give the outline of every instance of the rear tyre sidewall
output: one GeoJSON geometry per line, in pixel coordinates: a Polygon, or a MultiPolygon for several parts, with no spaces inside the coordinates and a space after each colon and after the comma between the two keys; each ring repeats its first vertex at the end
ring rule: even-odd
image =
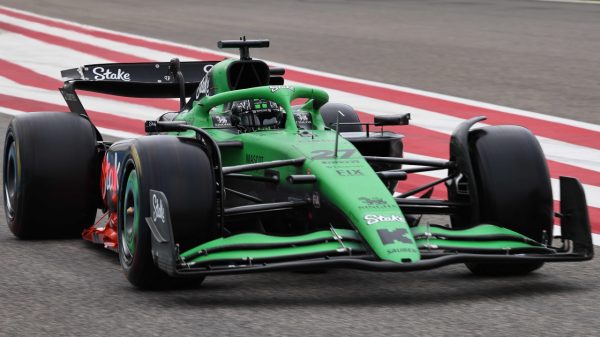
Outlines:
{"type": "Polygon", "coordinates": [[[19,205],[20,198],[20,193],[17,192],[20,188],[20,184],[16,151],[16,143],[14,139],[14,134],[9,130],[5,141],[6,153],[4,159],[4,169],[3,173],[4,189],[4,204],[7,223],[11,232],[18,236],[23,236],[18,225],[21,215],[18,211],[23,209],[19,205]]]}

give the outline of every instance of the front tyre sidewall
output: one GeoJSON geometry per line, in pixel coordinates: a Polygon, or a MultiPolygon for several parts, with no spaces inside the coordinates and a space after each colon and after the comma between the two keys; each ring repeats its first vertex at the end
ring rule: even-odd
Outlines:
{"type": "Polygon", "coordinates": [[[134,169],[130,171],[126,184],[123,202],[123,206],[119,215],[123,219],[122,226],[119,231],[120,235],[119,247],[122,247],[122,251],[121,256],[124,264],[130,266],[133,262],[133,258],[136,251],[136,245],[138,240],[140,213],[140,198],[139,183],[137,175],[137,171],[134,169]]]}
{"type": "Polygon", "coordinates": [[[125,166],[128,170],[121,182],[125,185],[123,191],[120,196],[120,200],[118,209],[119,215],[118,229],[119,255],[119,260],[127,278],[131,283],[140,288],[154,288],[167,278],[167,275],[155,266],[151,253],[151,234],[148,227],[145,223],[145,217],[147,205],[142,201],[146,200],[135,163],[130,159],[125,166]],[[133,212],[127,212],[132,208],[133,212]]]}

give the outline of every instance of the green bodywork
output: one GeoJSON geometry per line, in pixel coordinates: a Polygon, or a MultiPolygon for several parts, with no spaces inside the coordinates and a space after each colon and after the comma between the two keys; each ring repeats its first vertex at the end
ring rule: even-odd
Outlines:
{"type": "MultiPolygon", "coordinates": [[[[206,243],[185,252],[181,256],[182,260],[188,263],[201,263],[236,260],[260,260],[265,258],[282,257],[311,253],[333,253],[342,250],[355,253],[363,253],[369,250],[361,243],[362,237],[356,231],[344,229],[334,229],[330,231],[320,231],[300,236],[278,237],[254,233],[239,234],[230,237],[217,239],[206,243]],[[266,245],[276,246],[278,248],[264,249],[266,245]],[[239,246],[245,246],[241,250],[239,246]]],[[[411,234],[416,238],[416,244],[419,249],[479,249],[502,250],[537,248],[542,246],[511,230],[492,225],[481,225],[463,230],[449,230],[438,227],[420,226],[411,228],[411,234]],[[478,238],[478,241],[465,240],[469,238],[478,238]],[[486,239],[487,235],[491,239],[486,239]]],[[[382,245],[381,241],[373,244],[382,245]]]]}
{"type": "Polygon", "coordinates": [[[208,242],[180,255],[184,260],[196,263],[223,260],[238,260],[250,257],[256,260],[263,258],[292,256],[302,254],[308,254],[316,252],[325,252],[343,250],[364,253],[366,249],[361,242],[361,237],[353,230],[337,229],[335,234],[331,231],[320,231],[298,236],[278,237],[254,233],[239,234],[227,238],[223,238],[208,242]],[[278,247],[270,249],[264,249],[266,245],[278,247]],[[224,251],[209,252],[218,249],[224,251]],[[239,249],[238,246],[244,246],[244,249],[239,249]]]}
{"type": "MultiPolygon", "coordinates": [[[[446,230],[436,227],[426,228],[421,226],[411,229],[391,193],[352,143],[342,137],[338,139],[338,154],[334,154],[336,132],[326,128],[318,109],[328,101],[328,94],[321,89],[296,86],[267,86],[229,91],[226,76],[227,67],[235,60],[225,60],[215,65],[212,72],[214,94],[194,101],[191,109],[178,115],[176,119],[204,129],[218,142],[241,141],[243,148],[221,148],[223,166],[228,166],[285,159],[306,158],[302,166],[287,166],[274,169],[279,173],[281,189],[306,189],[306,198],[314,198],[315,190],[318,198],[331,202],[344,214],[355,230],[335,229],[336,224],[331,224],[332,229],[299,236],[281,237],[250,233],[240,234],[208,242],[181,254],[182,261],[197,263],[226,260],[279,258],[313,253],[334,252],[344,248],[350,251],[374,254],[378,259],[401,263],[417,262],[421,259],[420,250],[438,246],[511,249],[537,246],[522,239],[522,235],[496,226],[484,225],[464,231],[446,230]],[[285,129],[268,129],[245,133],[234,132],[230,129],[214,128],[213,117],[225,114],[223,107],[224,103],[247,99],[263,99],[275,102],[284,109],[286,118],[285,129]],[[513,239],[497,241],[450,240],[431,237],[424,239],[423,235],[432,231],[442,235],[458,234],[480,236],[501,234],[513,239]],[[299,130],[292,113],[299,108],[312,115],[313,130],[299,130]],[[314,186],[294,186],[284,178],[294,174],[312,174],[318,178],[314,186]],[[292,101],[299,98],[308,99],[301,107],[292,108],[292,101]],[[379,199],[375,204],[365,203],[365,199],[379,199]],[[264,248],[270,244],[277,248],[264,248]],[[235,248],[243,244],[243,249],[235,248]]],[[[195,137],[194,133],[190,131],[176,134],[185,137],[195,137]]],[[[246,173],[264,176],[264,169],[246,173]]]]}

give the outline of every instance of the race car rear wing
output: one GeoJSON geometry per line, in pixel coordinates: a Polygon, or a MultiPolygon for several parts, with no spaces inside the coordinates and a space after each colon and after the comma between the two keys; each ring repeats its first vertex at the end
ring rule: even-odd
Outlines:
{"type": "Polygon", "coordinates": [[[181,108],[185,103],[186,97],[190,97],[204,77],[218,61],[205,61],[181,62],[176,58],[168,62],[122,63],[99,64],[87,65],[78,68],[66,69],[61,72],[64,82],[64,87],[59,89],[71,111],[80,114],[87,114],[75,91],[79,89],[112,95],[141,98],[180,98],[181,108]]]}
{"type": "Polygon", "coordinates": [[[68,69],[61,72],[65,85],[72,83],[73,88],[121,96],[145,98],[179,98],[179,85],[176,74],[177,70],[181,71],[185,83],[187,98],[191,95],[202,79],[218,61],[180,62],[175,59],[170,62],[124,63],[97,64],[87,65],[77,68],[68,69]],[[175,69],[175,64],[179,63],[179,69],[175,69]]]}
{"type": "MultiPolygon", "coordinates": [[[[85,110],[74,90],[83,90],[119,96],[142,98],[180,98],[180,107],[184,106],[186,98],[192,95],[204,77],[218,61],[203,61],[181,62],[176,58],[168,62],[118,63],[84,65],[78,68],[66,69],[61,72],[64,82],[64,87],[59,89],[71,111],[80,114],[86,114],[85,110]]],[[[283,81],[283,69],[273,67],[270,72],[271,76],[269,82],[273,85],[283,81]]]]}

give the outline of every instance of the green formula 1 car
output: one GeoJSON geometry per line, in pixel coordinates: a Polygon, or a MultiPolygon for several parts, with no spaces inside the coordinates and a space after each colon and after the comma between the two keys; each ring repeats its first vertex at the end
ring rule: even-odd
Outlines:
{"type": "Polygon", "coordinates": [[[403,135],[383,130],[386,126],[407,125],[410,118],[408,114],[376,116],[373,123],[361,122],[351,106],[328,102],[328,94],[321,89],[284,84],[284,70],[250,58],[249,48],[268,47],[268,40],[219,41],[220,48],[240,48],[240,58],[213,62],[186,62],[99,64],[64,71],[65,85],[61,90],[71,113],[47,112],[16,116],[7,130],[4,155],[4,202],[9,229],[19,238],[55,237],[76,234],[116,251],[129,281],[137,287],[150,288],[191,280],[197,282],[210,275],[308,269],[351,268],[374,271],[410,271],[430,269],[462,262],[474,273],[491,275],[524,274],[541,267],[544,262],[581,261],[593,258],[593,248],[584,192],[575,178],[560,177],[561,209],[554,213],[550,179],[545,157],[535,137],[526,129],[516,126],[489,126],[471,129],[484,116],[462,122],[451,136],[449,161],[403,158],[403,135]],[[170,112],[144,124],[147,136],[113,142],[105,142],[89,118],[76,93],[76,89],[132,97],[180,98],[180,111],[170,112]],[[395,195],[397,184],[417,172],[443,171],[442,178],[395,195]],[[448,225],[429,225],[421,216],[449,215],[448,225]],[[432,189],[439,185],[449,192],[444,200],[431,199],[432,189]],[[561,236],[553,237],[554,217],[560,218],[561,236]],[[98,208],[104,212],[103,220],[95,221],[98,208]]]}

